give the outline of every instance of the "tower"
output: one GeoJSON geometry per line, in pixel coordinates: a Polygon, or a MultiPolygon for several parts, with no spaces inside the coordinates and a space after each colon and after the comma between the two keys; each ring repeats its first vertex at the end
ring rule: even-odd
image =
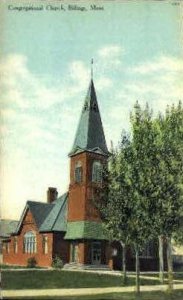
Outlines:
{"type": "Polygon", "coordinates": [[[93,201],[93,196],[96,188],[102,184],[102,169],[108,158],[109,154],[106,143],[101,119],[94,84],[92,77],[89,86],[82,110],[73,146],[71,152],[69,153],[70,159],[70,181],[68,207],[67,232],[65,238],[71,241],[70,256],[70,261],[85,264],[106,264],[105,243],[105,238],[103,234],[101,220],[93,201]]]}

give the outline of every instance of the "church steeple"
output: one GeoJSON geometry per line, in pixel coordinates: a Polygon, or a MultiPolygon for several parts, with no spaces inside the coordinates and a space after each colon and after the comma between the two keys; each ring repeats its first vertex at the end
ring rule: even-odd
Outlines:
{"type": "Polygon", "coordinates": [[[69,156],[72,156],[76,154],[81,152],[86,151],[97,153],[107,156],[109,155],[105,139],[102,123],[99,110],[93,79],[93,72],[91,68],[91,79],[81,114],[74,142],[71,152],[70,151],[69,156]]]}

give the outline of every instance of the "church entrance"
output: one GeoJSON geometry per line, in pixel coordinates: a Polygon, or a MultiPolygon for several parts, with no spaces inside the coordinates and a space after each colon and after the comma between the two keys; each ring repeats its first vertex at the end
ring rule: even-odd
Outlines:
{"type": "Polygon", "coordinates": [[[93,242],[92,245],[92,252],[91,250],[92,256],[92,264],[97,265],[101,264],[101,242],[93,242]]]}

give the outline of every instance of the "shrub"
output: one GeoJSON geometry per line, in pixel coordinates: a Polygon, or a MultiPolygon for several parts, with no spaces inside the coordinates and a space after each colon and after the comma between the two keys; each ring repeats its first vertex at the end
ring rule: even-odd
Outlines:
{"type": "Polygon", "coordinates": [[[52,261],[52,267],[58,269],[62,269],[64,264],[63,263],[62,259],[58,256],[55,256],[52,261]]]}
{"type": "Polygon", "coordinates": [[[37,264],[36,258],[35,257],[31,257],[27,259],[27,267],[30,268],[35,268],[37,264]]]}

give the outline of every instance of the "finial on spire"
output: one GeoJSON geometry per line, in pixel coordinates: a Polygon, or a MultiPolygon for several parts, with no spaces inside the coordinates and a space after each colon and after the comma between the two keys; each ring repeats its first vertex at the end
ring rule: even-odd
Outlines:
{"type": "Polygon", "coordinates": [[[93,57],[91,60],[91,79],[93,79],[93,57]]]}

